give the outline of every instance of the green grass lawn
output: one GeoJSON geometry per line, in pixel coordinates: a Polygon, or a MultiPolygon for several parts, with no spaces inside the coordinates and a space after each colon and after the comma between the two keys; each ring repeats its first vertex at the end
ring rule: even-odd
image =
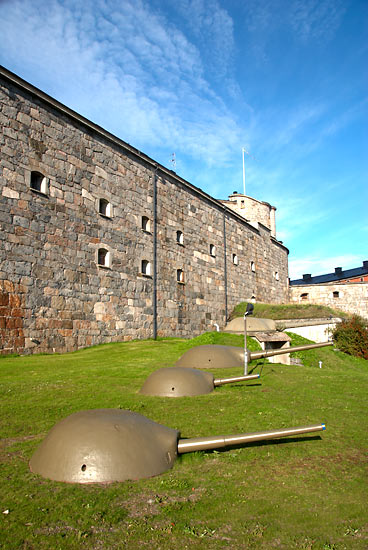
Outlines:
{"type": "MultiPolygon", "coordinates": [[[[139,395],[138,391],[149,374],[160,367],[171,366],[189,347],[203,343],[242,345],[242,336],[212,333],[191,340],[171,339],[104,345],[64,355],[38,355],[0,359],[1,426],[0,485],[0,549],[133,549],[144,548],[169,550],[197,548],[210,549],[319,549],[323,550],[362,549],[368,548],[367,419],[368,362],[325,348],[298,353],[304,366],[287,366],[260,361],[250,364],[250,372],[261,372],[261,379],[244,384],[225,385],[207,395],[174,399],[139,395]],[[182,438],[248,432],[326,422],[326,432],[212,452],[199,452],[179,457],[170,471],[154,478],[103,485],[77,485],[51,481],[29,472],[28,460],[53,424],[74,412],[93,408],[119,408],[133,410],[169,427],[180,429],[182,438]]],[[[218,377],[242,374],[237,368],[211,371],[218,377]]],[[[292,345],[305,340],[295,336],[292,345]]]]}
{"type": "MultiPolygon", "coordinates": [[[[254,306],[253,317],[264,318],[277,320],[292,319],[314,319],[334,317],[351,317],[351,315],[345,312],[322,305],[312,304],[278,304],[256,303],[254,306]]],[[[241,302],[235,307],[230,316],[230,319],[243,316],[248,302],[241,302]]]]}

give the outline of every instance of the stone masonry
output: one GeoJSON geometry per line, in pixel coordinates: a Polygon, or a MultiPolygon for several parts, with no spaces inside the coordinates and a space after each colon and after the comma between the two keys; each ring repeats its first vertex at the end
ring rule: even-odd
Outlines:
{"type": "Polygon", "coordinates": [[[300,285],[290,286],[290,298],[291,302],[321,304],[349,313],[358,315],[368,320],[368,282],[342,282],[340,283],[317,284],[311,285],[300,285]]]}
{"type": "Polygon", "coordinates": [[[229,199],[221,202],[226,205],[229,209],[233,210],[246,219],[252,225],[257,228],[260,223],[269,229],[270,229],[272,237],[276,237],[276,223],[275,214],[276,208],[268,203],[264,202],[234,191],[229,197],[229,199]]]}
{"type": "Polygon", "coordinates": [[[271,233],[270,228],[260,223],[255,228],[235,212],[121,140],[56,101],[5,69],[0,68],[0,120],[2,125],[0,171],[0,225],[1,229],[0,270],[0,331],[1,353],[65,352],[100,343],[150,337],[156,335],[190,337],[212,328],[215,323],[223,328],[232,309],[238,302],[252,299],[282,303],[288,300],[288,251],[271,233]],[[143,228],[142,217],[148,218],[149,224],[143,228]],[[108,204],[107,210],[101,210],[101,204],[108,204]]]}

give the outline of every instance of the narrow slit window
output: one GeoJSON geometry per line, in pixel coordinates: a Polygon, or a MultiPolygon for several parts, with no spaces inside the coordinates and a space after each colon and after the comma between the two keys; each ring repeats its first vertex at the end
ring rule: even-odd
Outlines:
{"type": "Polygon", "coordinates": [[[107,217],[111,217],[111,205],[109,201],[105,199],[100,199],[99,202],[99,213],[104,216],[107,217]]]}
{"type": "Polygon", "coordinates": [[[30,188],[35,191],[45,194],[47,194],[47,178],[41,173],[37,171],[33,171],[31,172],[30,183],[30,188]]]}
{"type": "Polygon", "coordinates": [[[251,266],[251,271],[254,272],[256,271],[255,262],[253,261],[251,261],[250,268],[251,266]]]}
{"type": "Polygon", "coordinates": [[[151,276],[151,263],[147,260],[142,260],[141,267],[141,272],[142,274],[147,276],[151,276]]]}
{"type": "Polygon", "coordinates": [[[142,216],[142,221],[141,226],[142,230],[146,232],[150,232],[151,230],[150,223],[150,219],[146,216],[142,216]]]}
{"type": "Polygon", "coordinates": [[[216,248],[214,244],[210,244],[210,255],[213,257],[217,256],[216,255],[216,248]]]}
{"type": "Polygon", "coordinates": [[[182,269],[177,269],[177,282],[180,283],[184,283],[184,273],[182,269]]]}
{"type": "Polygon", "coordinates": [[[232,261],[234,265],[238,265],[239,261],[238,263],[238,256],[235,254],[233,254],[232,257],[232,261]]]}
{"type": "Polygon", "coordinates": [[[110,257],[110,253],[107,249],[103,248],[99,248],[101,249],[98,249],[98,265],[104,267],[110,267],[110,261],[111,261],[110,257]]]}
{"type": "Polygon", "coordinates": [[[184,241],[183,232],[179,230],[176,233],[176,240],[178,244],[183,245],[184,243],[184,241]]]}

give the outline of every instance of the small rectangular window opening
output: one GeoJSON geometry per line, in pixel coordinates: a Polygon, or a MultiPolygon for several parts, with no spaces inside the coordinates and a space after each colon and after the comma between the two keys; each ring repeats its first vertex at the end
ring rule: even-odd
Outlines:
{"type": "Polygon", "coordinates": [[[183,232],[179,230],[176,233],[176,240],[178,244],[183,245],[184,243],[184,241],[183,232]]]}
{"type": "Polygon", "coordinates": [[[147,260],[142,260],[141,267],[141,273],[146,276],[150,277],[152,273],[151,272],[151,263],[147,260]]]}
{"type": "Polygon", "coordinates": [[[150,219],[146,216],[142,216],[142,221],[141,226],[142,230],[146,232],[150,232],[151,230],[150,223],[150,219]]]}
{"type": "Polygon", "coordinates": [[[107,249],[103,248],[99,248],[101,249],[98,249],[98,265],[101,267],[110,267],[110,263],[111,261],[110,257],[110,253],[107,249]]]}
{"type": "Polygon", "coordinates": [[[108,200],[104,199],[100,199],[99,202],[99,213],[104,216],[107,217],[111,217],[111,205],[108,200]]]}
{"type": "Polygon", "coordinates": [[[30,187],[31,189],[40,193],[47,194],[48,188],[47,190],[48,185],[46,176],[45,176],[41,173],[37,171],[33,171],[31,172],[30,183],[30,187]]]}
{"type": "Polygon", "coordinates": [[[177,282],[180,283],[184,283],[184,273],[182,269],[177,269],[177,282]]]}

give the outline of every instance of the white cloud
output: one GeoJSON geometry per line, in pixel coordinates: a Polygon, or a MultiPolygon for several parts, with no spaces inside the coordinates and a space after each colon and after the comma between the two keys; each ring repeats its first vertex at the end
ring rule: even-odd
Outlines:
{"type": "Polygon", "coordinates": [[[239,6],[239,13],[249,34],[249,49],[258,66],[271,66],[270,60],[273,56],[274,46],[278,42],[280,34],[293,45],[294,49],[299,46],[303,47],[317,44],[324,45],[332,40],[342,23],[343,17],[347,8],[347,2],[343,0],[248,0],[239,6]]]}
{"type": "Polygon", "coordinates": [[[346,3],[342,0],[325,0],[321,2],[321,0],[294,0],[290,5],[289,20],[292,28],[302,41],[314,40],[318,40],[322,42],[327,42],[332,38],[339,27],[346,9],[346,3]]]}
{"type": "Polygon", "coordinates": [[[296,0],[288,1],[285,6],[284,0],[248,0],[243,7],[243,11],[247,27],[250,31],[257,35],[262,34],[265,40],[281,27],[284,31],[289,29],[303,42],[319,39],[320,41],[327,42],[332,38],[341,24],[343,16],[346,10],[346,2],[342,0],[296,0]]]}
{"type": "Polygon", "coordinates": [[[232,59],[235,48],[233,30],[234,25],[232,19],[226,10],[220,4],[219,0],[182,0],[174,5],[181,17],[186,23],[202,46],[202,54],[205,58],[207,68],[210,72],[214,71],[213,76],[217,79],[222,79],[232,71],[232,59]]]}
{"type": "MultiPolygon", "coordinates": [[[[141,0],[127,0],[120,2],[109,0],[49,0],[46,5],[42,0],[16,0],[0,6],[4,30],[2,59],[5,66],[7,58],[18,67],[32,67],[30,72],[37,75],[37,82],[32,82],[71,107],[139,148],[148,149],[174,147],[181,149],[184,153],[209,164],[228,162],[239,138],[240,130],[232,115],[204,77],[201,52],[179,29],[161,15],[153,11],[148,3],[141,0]]],[[[216,54],[218,62],[226,64],[233,46],[231,36],[231,19],[215,0],[211,0],[214,9],[210,16],[202,17],[201,26],[214,33],[214,39],[219,36],[221,20],[225,24],[223,59],[216,54]]],[[[27,75],[22,71],[20,75],[27,79],[27,75]]]]}

